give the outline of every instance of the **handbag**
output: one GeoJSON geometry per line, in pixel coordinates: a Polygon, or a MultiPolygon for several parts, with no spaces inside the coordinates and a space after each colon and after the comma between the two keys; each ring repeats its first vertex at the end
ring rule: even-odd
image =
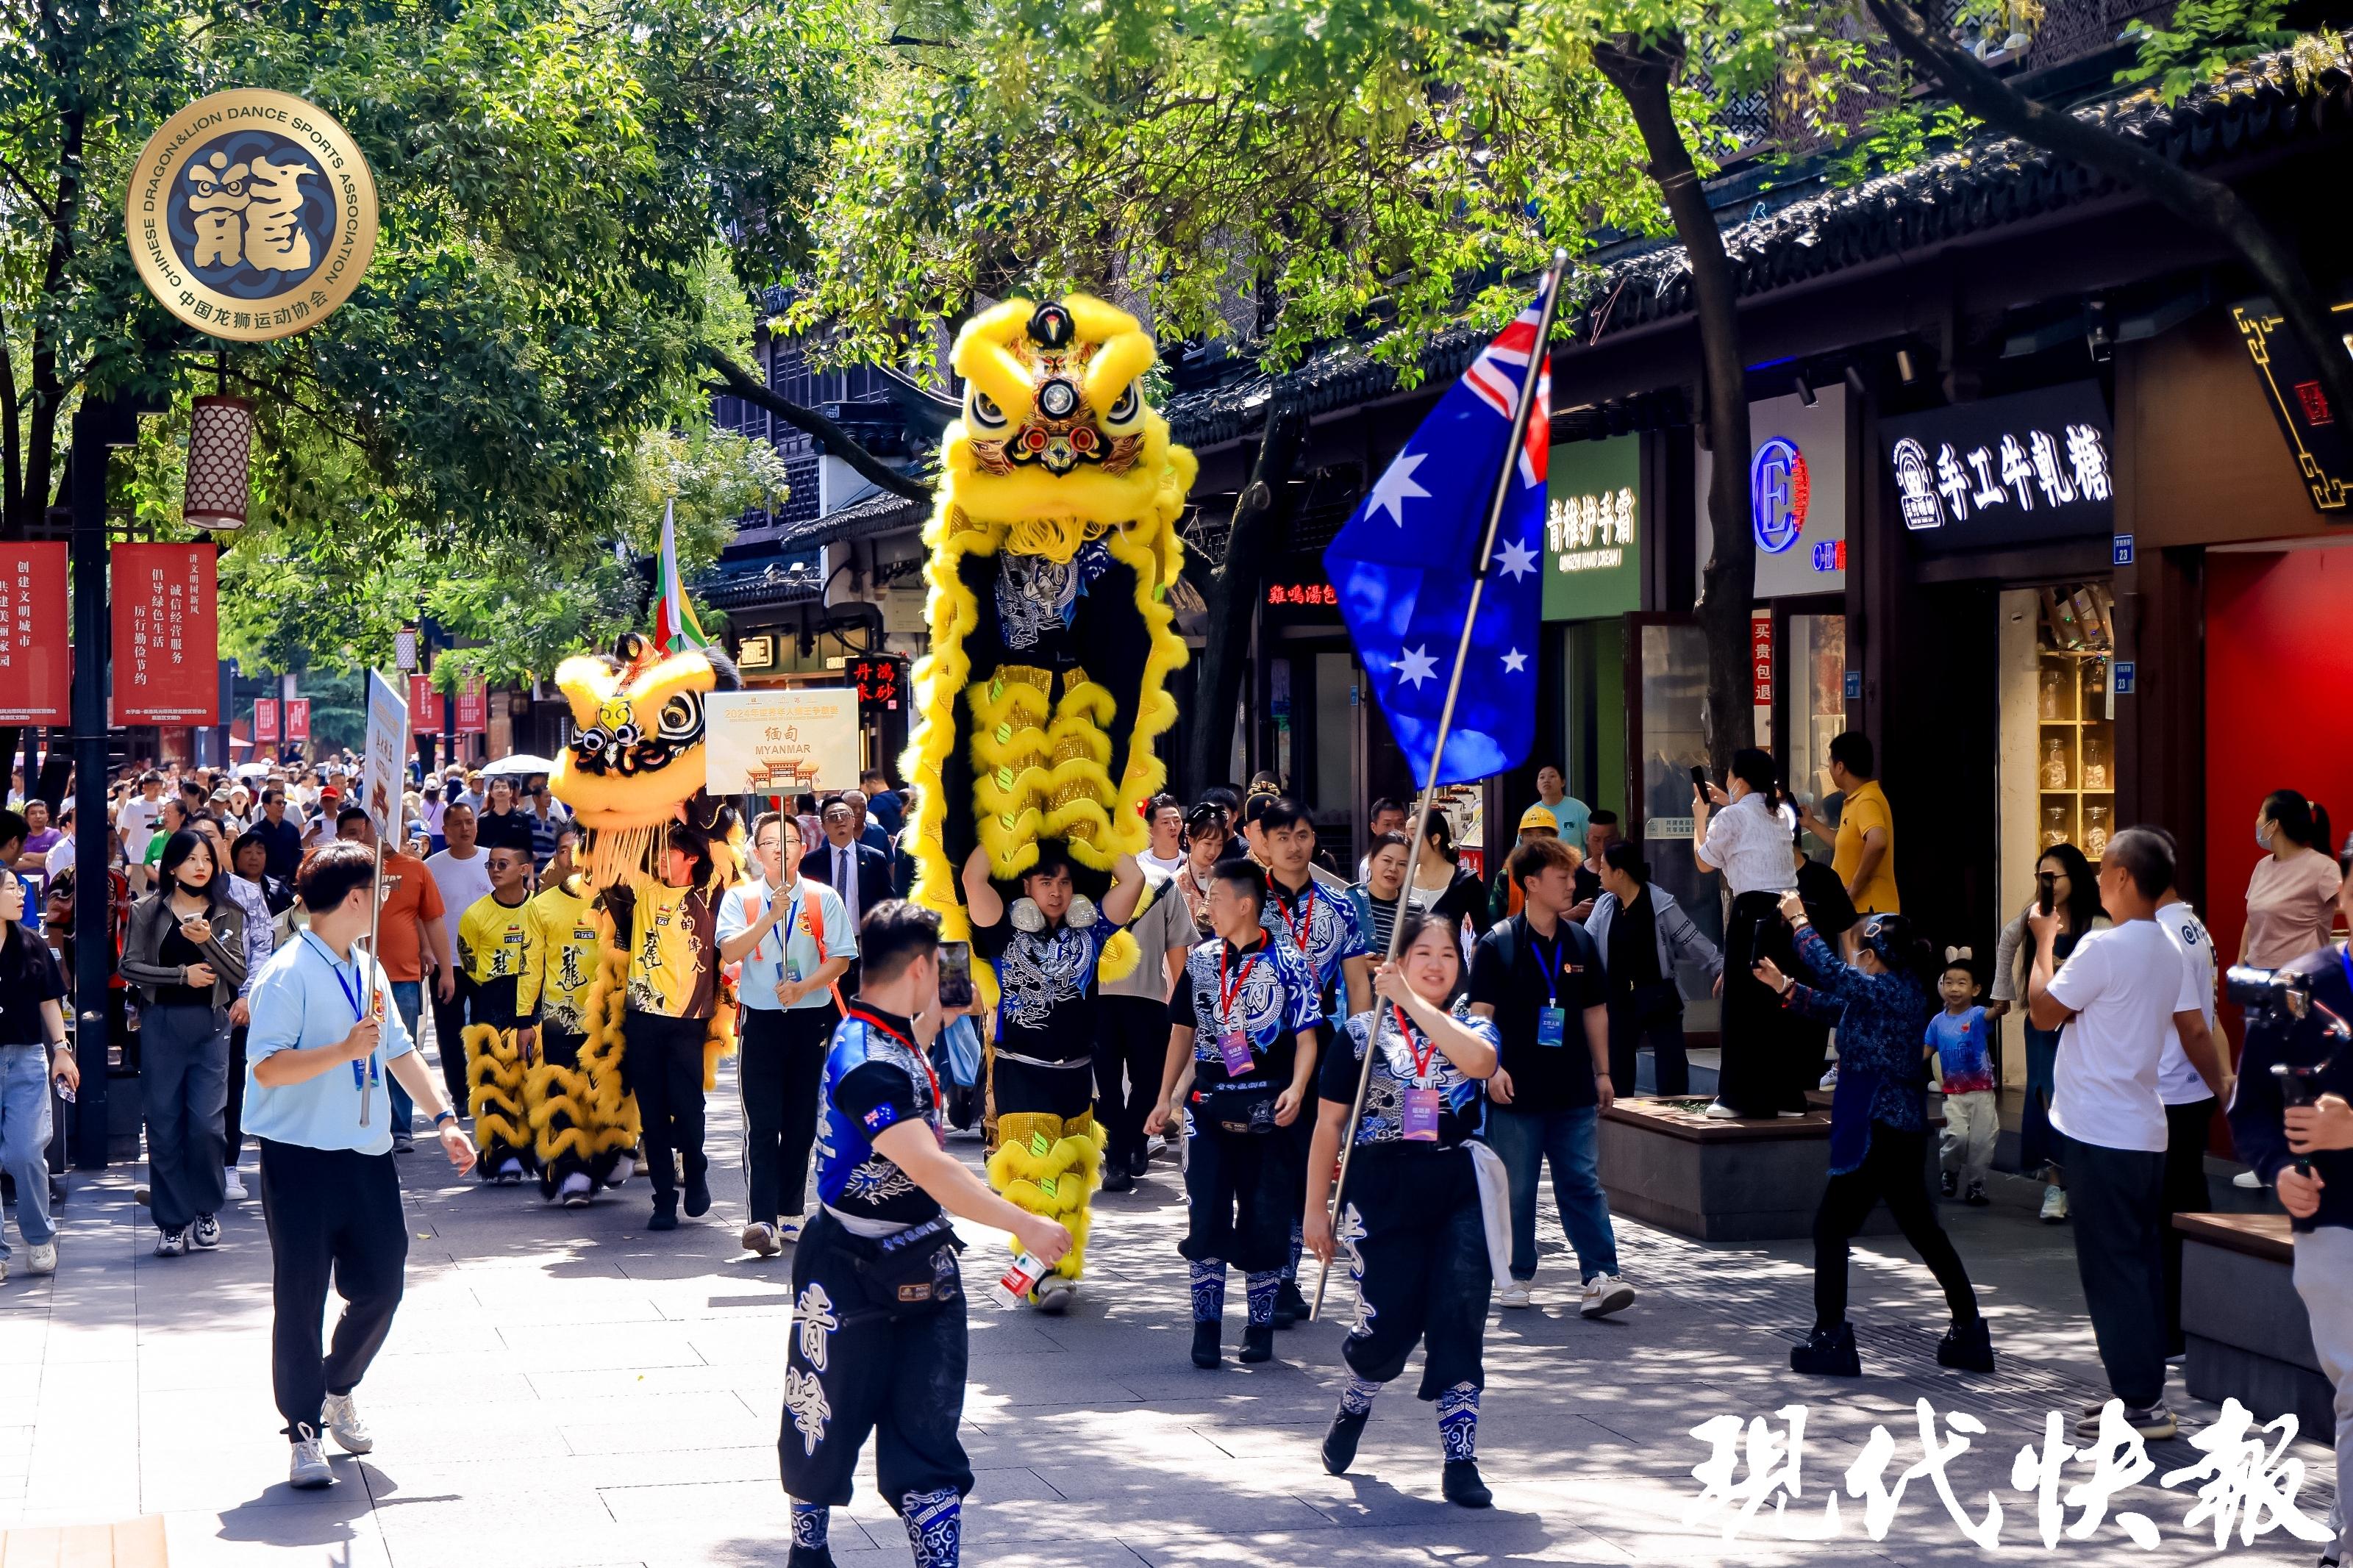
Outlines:
{"type": "Polygon", "coordinates": [[[1258,1078],[1236,1081],[1229,1079],[1195,1090],[1193,1099],[1200,1115],[1226,1131],[1256,1135],[1269,1134],[1278,1130],[1273,1112],[1280,1091],[1271,1081],[1258,1078]]]}

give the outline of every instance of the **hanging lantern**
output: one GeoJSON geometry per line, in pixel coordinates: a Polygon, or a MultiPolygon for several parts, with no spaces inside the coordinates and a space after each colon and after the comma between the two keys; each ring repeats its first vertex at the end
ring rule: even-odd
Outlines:
{"type": "Polygon", "coordinates": [[[237,530],[247,523],[249,500],[249,462],[253,426],[253,403],[244,398],[224,395],[209,395],[194,398],[183,519],[190,527],[216,531],[237,530]]]}

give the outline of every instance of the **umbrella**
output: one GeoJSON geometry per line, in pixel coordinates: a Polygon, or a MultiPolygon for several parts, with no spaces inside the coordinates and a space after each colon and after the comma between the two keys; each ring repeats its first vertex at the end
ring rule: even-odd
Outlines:
{"type": "Polygon", "coordinates": [[[502,776],[518,777],[553,773],[555,764],[548,759],[527,753],[516,753],[489,763],[480,770],[486,778],[502,776]]]}

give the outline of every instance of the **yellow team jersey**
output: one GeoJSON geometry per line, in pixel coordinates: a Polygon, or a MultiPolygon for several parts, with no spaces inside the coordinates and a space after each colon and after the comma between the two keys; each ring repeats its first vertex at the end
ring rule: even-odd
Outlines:
{"type": "Polygon", "coordinates": [[[459,936],[466,975],[478,984],[522,976],[528,967],[533,937],[527,914],[528,903],[505,907],[491,894],[476,901],[461,917],[459,936]]]}
{"type": "Polygon", "coordinates": [[[527,949],[530,957],[518,990],[517,1004],[519,1014],[529,1018],[536,1009],[541,1024],[574,1036],[586,1033],[586,1004],[599,966],[598,936],[588,899],[580,891],[576,876],[565,884],[546,889],[523,906],[532,938],[527,949]]]}
{"type": "Polygon", "coordinates": [[[628,1006],[641,1013],[684,1018],[709,1018],[714,1008],[718,963],[714,899],[699,889],[656,884],[638,889],[614,888],[604,894],[617,928],[629,932],[628,1006]]]}

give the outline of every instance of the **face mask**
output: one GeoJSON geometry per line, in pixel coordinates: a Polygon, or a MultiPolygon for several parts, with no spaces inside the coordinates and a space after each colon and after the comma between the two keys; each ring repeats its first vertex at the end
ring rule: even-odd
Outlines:
{"type": "Polygon", "coordinates": [[[191,883],[185,879],[174,878],[180,891],[190,897],[200,897],[205,892],[206,883],[191,883]]]}
{"type": "Polygon", "coordinates": [[[2259,847],[2267,852],[2271,850],[2273,838],[2276,830],[2274,825],[2266,821],[2259,819],[2255,831],[2255,840],[2259,847]]]}

